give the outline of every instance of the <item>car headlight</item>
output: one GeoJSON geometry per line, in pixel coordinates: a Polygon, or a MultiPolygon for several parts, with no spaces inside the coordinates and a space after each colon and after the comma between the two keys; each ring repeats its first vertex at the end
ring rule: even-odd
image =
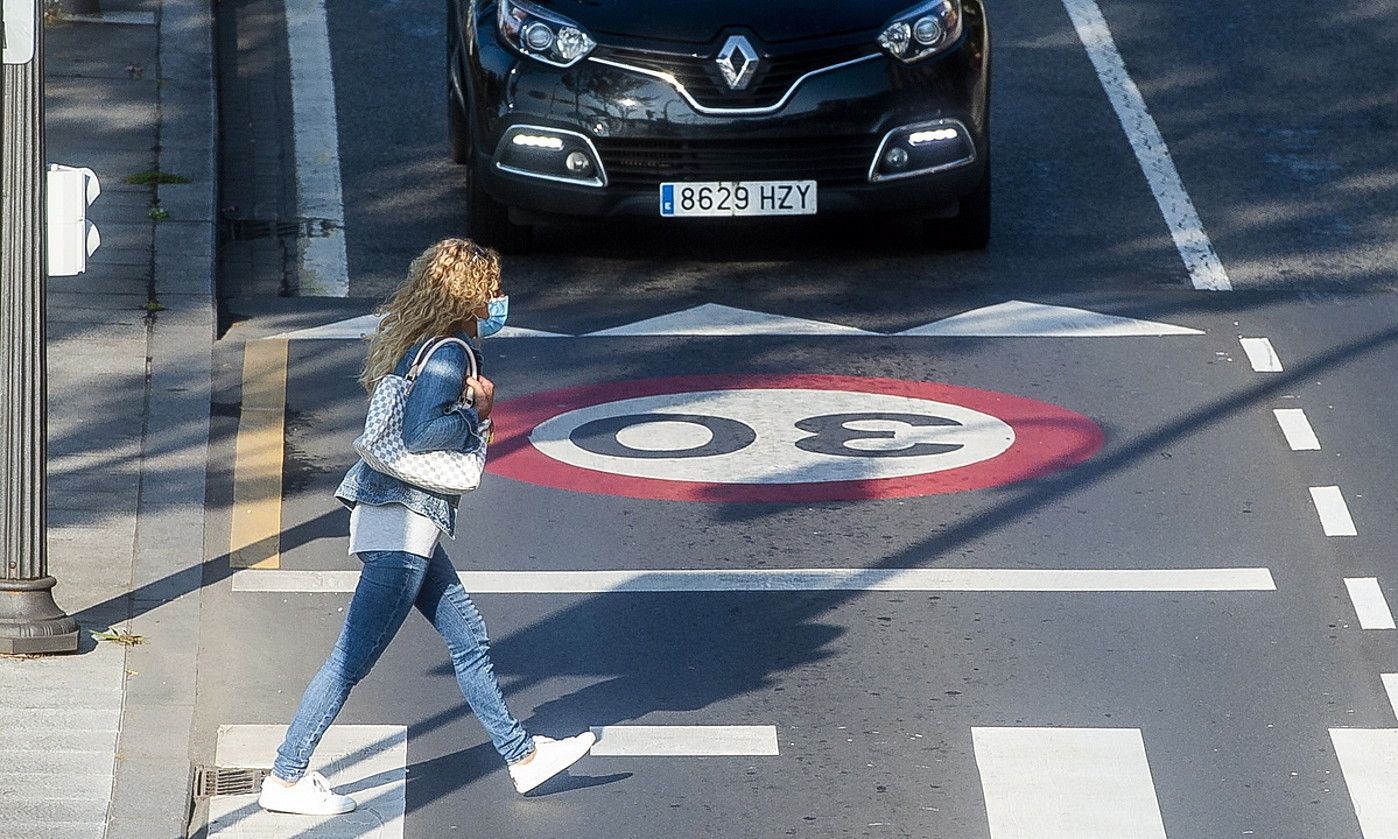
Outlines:
{"type": "Polygon", "coordinates": [[[596,45],[595,41],[578,25],[552,12],[543,10],[525,0],[498,0],[497,23],[500,36],[505,43],[526,56],[560,67],[569,67],[587,55],[596,45]]]}
{"type": "Polygon", "coordinates": [[[962,20],[960,0],[935,0],[916,6],[894,18],[878,37],[879,44],[894,57],[906,63],[922,60],[946,49],[960,38],[962,31],[962,20]]]}

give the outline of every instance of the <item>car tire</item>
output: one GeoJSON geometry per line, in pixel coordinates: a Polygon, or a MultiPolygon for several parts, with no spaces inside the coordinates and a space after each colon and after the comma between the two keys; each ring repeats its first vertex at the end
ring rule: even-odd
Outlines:
{"type": "Polygon", "coordinates": [[[960,199],[957,215],[949,219],[929,219],[924,222],[925,240],[938,249],[952,250],[983,250],[988,246],[991,230],[991,170],[989,157],[987,156],[982,178],[972,192],[960,199]]]}
{"type": "Polygon", "coordinates": [[[468,235],[477,243],[494,248],[504,253],[523,253],[529,249],[532,239],[532,227],[525,225],[516,224],[510,220],[508,208],[490,196],[485,190],[474,170],[474,164],[467,167],[467,203],[466,223],[468,235]]]}
{"type": "Polygon", "coordinates": [[[449,83],[447,93],[448,139],[451,159],[455,164],[462,165],[469,163],[470,151],[468,128],[466,115],[451,85],[449,83]]]}

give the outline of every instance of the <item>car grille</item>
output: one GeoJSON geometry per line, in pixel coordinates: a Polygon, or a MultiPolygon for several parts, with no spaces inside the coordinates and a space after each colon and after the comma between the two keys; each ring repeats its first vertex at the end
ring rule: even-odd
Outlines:
{"type": "Polygon", "coordinates": [[[723,76],[714,57],[617,47],[599,48],[593,55],[608,60],[673,76],[699,105],[707,108],[724,109],[767,108],[777,105],[797,81],[805,74],[873,54],[878,49],[870,45],[857,44],[762,57],[757,72],[742,90],[731,90],[723,76]]]}
{"type": "Polygon", "coordinates": [[[663,181],[698,180],[815,180],[825,183],[865,182],[878,138],[866,136],[845,137],[828,136],[801,140],[783,139],[771,140],[746,138],[710,139],[595,138],[610,184],[621,186],[652,186],[663,181]]]}

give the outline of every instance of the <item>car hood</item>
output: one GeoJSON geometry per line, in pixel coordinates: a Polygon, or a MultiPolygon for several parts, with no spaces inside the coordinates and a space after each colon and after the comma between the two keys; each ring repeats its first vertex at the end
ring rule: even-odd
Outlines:
{"type": "Polygon", "coordinates": [[[917,0],[827,0],[823,2],[808,0],[702,0],[681,4],[652,0],[533,0],[537,5],[549,8],[572,19],[597,36],[616,35],[624,38],[708,44],[728,29],[748,30],[770,43],[875,30],[894,15],[915,4],[917,0]]]}

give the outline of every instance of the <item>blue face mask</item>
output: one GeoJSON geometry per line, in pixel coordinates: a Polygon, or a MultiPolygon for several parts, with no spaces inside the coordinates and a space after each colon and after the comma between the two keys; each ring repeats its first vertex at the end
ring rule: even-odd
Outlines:
{"type": "Polygon", "coordinates": [[[494,335],[503,329],[507,321],[509,304],[509,296],[503,296],[490,300],[487,305],[488,309],[488,317],[484,319],[477,318],[477,334],[481,339],[494,335]]]}

